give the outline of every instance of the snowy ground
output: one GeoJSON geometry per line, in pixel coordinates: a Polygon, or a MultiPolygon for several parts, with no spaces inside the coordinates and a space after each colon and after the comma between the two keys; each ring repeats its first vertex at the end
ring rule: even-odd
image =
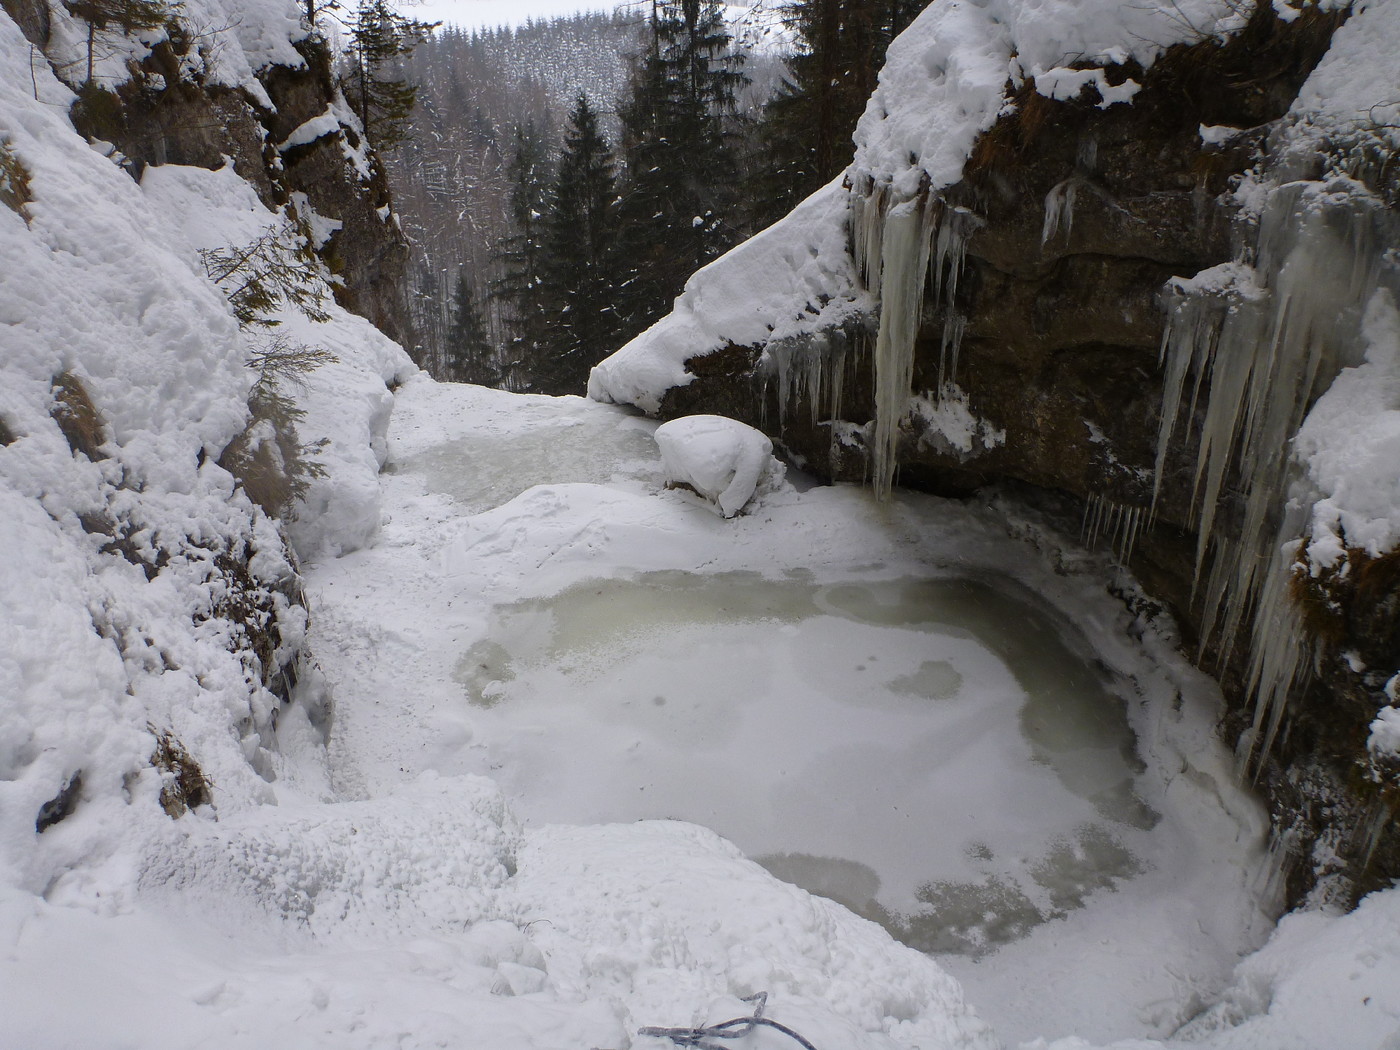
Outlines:
{"type": "MultiPolygon", "coordinates": [[[[670,1046],[635,1034],[641,1026],[715,1022],[748,1012],[738,997],[767,990],[770,1014],[824,1049],[987,1048],[1066,1037],[1057,1050],[1165,1035],[1209,1005],[1180,1035],[1214,1048],[1395,1048],[1400,910],[1394,894],[1373,897],[1353,917],[1295,916],[1231,978],[1237,956],[1264,938],[1257,912],[1261,815],[1232,785],[1231,765],[1209,736],[1213,688],[1106,594],[1103,562],[1072,550],[1028,516],[901,495],[882,508],[860,489],[782,486],[746,514],[725,521],[695,494],[666,489],[649,422],[610,406],[433,384],[420,376],[398,391],[383,492],[387,520],[372,546],[306,566],[320,674],[337,698],[327,725],[310,694],[279,720],[275,769],[260,798],[231,798],[174,821],[115,799],[102,802],[125,837],[95,838],[92,821],[62,823],[42,835],[44,865],[64,873],[33,890],[18,871],[0,890],[0,1044],[28,1048],[458,1047],[528,1050],[670,1046]],[[937,923],[887,923],[914,939],[960,915],[967,949],[1009,915],[1008,942],[989,954],[922,955],[840,905],[778,880],[749,857],[779,854],[769,867],[879,914],[877,906],[936,915],[937,923]],[[931,904],[908,899],[920,878],[953,887],[931,904]],[[1125,727],[1135,732],[1140,762],[1124,758],[1125,727]]],[[[795,1045],[769,1030],[735,1046],[772,1050],[795,1045]]]]}
{"type": "MultiPolygon", "coordinates": [[[[1252,904],[1261,816],[1231,784],[1229,761],[1209,739],[1210,687],[1150,637],[1145,648],[1126,637],[1127,612],[1107,596],[1092,560],[1062,575],[999,515],[907,495],[881,508],[861,489],[783,487],[746,515],[725,522],[692,494],[666,490],[650,421],[582,400],[531,398],[416,381],[399,393],[385,485],[390,518],[376,546],[309,567],[314,643],[337,698],[331,770],[334,791],[377,798],[423,776],[492,776],[525,824],[526,857],[515,886],[558,881],[559,845],[693,837],[683,824],[594,824],[680,817],[716,829],[778,872],[878,916],[885,908],[914,918],[889,924],[930,947],[967,950],[1032,932],[990,956],[947,958],[1006,1041],[1074,1033],[1098,1040],[1171,1032],[1226,978],[1237,954],[1262,938],[1252,904]],[[928,881],[942,890],[921,902],[914,895],[928,881]],[[1131,721],[1146,767],[1132,757],[1131,721]]],[[[762,991],[791,980],[738,929],[729,951],[761,975],[705,993],[762,991]]],[[[588,988],[622,987],[624,1003],[658,978],[610,958],[588,988]]],[[[733,923],[730,888],[684,902],[712,924],[733,923]]],[[[532,935],[548,953],[558,920],[544,909],[532,935]]],[[[639,1022],[691,1008],[664,996],[639,1022]]],[[[852,975],[861,996],[884,996],[879,980],[852,975]]]]}

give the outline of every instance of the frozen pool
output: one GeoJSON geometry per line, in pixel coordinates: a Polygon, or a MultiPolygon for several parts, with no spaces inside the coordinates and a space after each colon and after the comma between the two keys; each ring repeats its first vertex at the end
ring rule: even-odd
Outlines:
{"type": "Polygon", "coordinates": [[[924,950],[974,953],[1015,938],[1139,870],[1136,845],[1155,817],[1133,793],[1138,766],[1118,684],[1093,662],[1088,645],[1029,591],[1007,579],[987,576],[819,583],[800,571],[775,580],[744,572],[709,574],[670,571],[582,584],[553,597],[496,607],[486,636],[461,655],[454,673],[475,713],[480,752],[531,822],[590,822],[672,817],[705,824],[724,834],[781,878],[839,900],[924,950]]]}
{"type": "MultiPolygon", "coordinates": [[[[883,505],[855,486],[776,488],[750,513],[724,521],[688,493],[667,490],[647,420],[589,402],[420,385],[400,404],[391,436],[390,516],[378,545],[321,565],[315,635],[338,659],[334,784],[354,796],[394,791],[403,777],[488,773],[527,822],[525,872],[545,842],[571,840],[574,832],[539,830],[546,823],[622,825],[577,832],[619,842],[656,842],[658,829],[626,826],[637,819],[676,817],[713,827],[782,878],[842,901],[940,958],[1006,1042],[1075,1034],[1101,1042],[1172,1031],[1227,981],[1240,951],[1257,944],[1262,930],[1251,876],[1265,819],[1240,789],[1210,727],[1218,695],[1170,651],[1170,643],[1106,592],[1105,565],[1075,551],[1033,512],[898,493],[883,505]]],[[[602,907],[607,872],[576,871],[577,895],[602,907]]],[[[695,912],[696,923],[723,925],[744,909],[713,899],[695,912]]],[[[649,869],[672,886],[678,859],[661,855],[649,869]]],[[[524,916],[560,922],[546,910],[524,916]]]]}

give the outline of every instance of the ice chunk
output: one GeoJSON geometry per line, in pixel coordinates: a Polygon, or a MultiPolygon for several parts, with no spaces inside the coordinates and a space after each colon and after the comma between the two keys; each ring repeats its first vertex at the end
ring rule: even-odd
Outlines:
{"type": "Polygon", "coordinates": [[[674,420],[659,426],[654,436],[661,453],[667,477],[672,483],[687,485],[715,504],[724,518],[733,517],[750,501],[760,483],[782,469],[772,456],[772,442],[763,433],[738,421],[716,415],[695,415],[674,420]]]}
{"type": "Polygon", "coordinates": [[[1373,755],[1400,756],[1400,708],[1386,707],[1381,709],[1376,718],[1371,723],[1367,748],[1373,755]]]}

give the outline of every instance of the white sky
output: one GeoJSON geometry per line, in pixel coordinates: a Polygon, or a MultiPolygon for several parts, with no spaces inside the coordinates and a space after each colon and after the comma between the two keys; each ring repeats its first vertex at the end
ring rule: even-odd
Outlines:
{"type": "Polygon", "coordinates": [[[456,24],[466,28],[475,28],[522,24],[530,18],[541,19],[572,14],[582,10],[611,10],[617,0],[423,0],[418,4],[409,0],[401,5],[405,15],[426,21],[441,21],[446,24],[456,24]]]}

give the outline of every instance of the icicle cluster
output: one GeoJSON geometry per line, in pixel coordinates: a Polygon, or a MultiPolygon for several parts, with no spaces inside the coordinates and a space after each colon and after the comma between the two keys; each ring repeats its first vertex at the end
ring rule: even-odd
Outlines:
{"type": "Polygon", "coordinates": [[[786,425],[792,406],[806,400],[811,422],[815,425],[821,418],[836,419],[841,418],[845,368],[854,346],[859,340],[843,329],[835,328],[797,337],[770,342],[764,349],[763,365],[768,382],[775,386],[780,428],[786,425]]]}
{"type": "Polygon", "coordinates": [[[872,444],[872,478],[876,497],[884,500],[891,493],[897,462],[899,423],[907,412],[912,391],[915,344],[920,325],[926,285],[931,273],[934,299],[942,309],[944,322],[940,345],[940,390],[955,384],[958,355],[966,320],[956,309],[956,294],[969,238],[981,222],[969,210],[954,207],[927,192],[898,200],[889,185],[866,179],[852,187],[852,252],[864,286],[881,305],[874,354],[875,390],[875,423],[872,444]]]}
{"type": "Polygon", "coordinates": [[[1290,581],[1311,500],[1290,458],[1290,444],[1311,405],[1343,367],[1359,363],[1361,313],[1389,269],[1384,252],[1394,220],[1362,184],[1339,178],[1328,183],[1303,182],[1251,187],[1263,197],[1253,237],[1237,261],[1173,283],[1168,298],[1170,317],[1162,346],[1165,386],[1157,450],[1155,505],[1173,441],[1199,422],[1199,443],[1193,475],[1193,523],[1198,530],[1195,595],[1202,608],[1202,648],[1216,637],[1221,654],[1230,652],[1251,608],[1255,609],[1248,686],[1255,702],[1255,755],[1266,756],[1277,735],[1288,695],[1309,671],[1311,661],[1304,629],[1290,594],[1290,581]],[[1217,529],[1218,511],[1234,502],[1241,515],[1217,529]]]}
{"type": "Polygon", "coordinates": [[[1090,550],[1096,549],[1101,542],[1106,542],[1120,566],[1127,564],[1143,530],[1151,527],[1155,516],[1155,507],[1138,507],[1117,503],[1095,493],[1087,501],[1081,529],[1081,543],[1090,550]]]}

